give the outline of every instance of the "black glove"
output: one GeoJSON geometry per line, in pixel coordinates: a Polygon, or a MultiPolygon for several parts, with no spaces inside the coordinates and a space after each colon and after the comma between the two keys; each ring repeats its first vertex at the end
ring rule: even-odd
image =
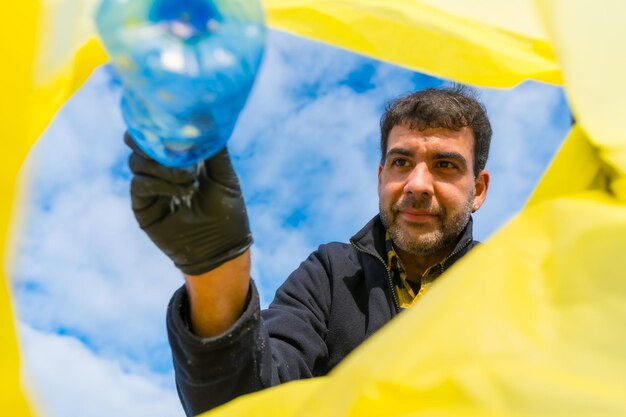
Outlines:
{"type": "Polygon", "coordinates": [[[198,275],[213,269],[245,252],[253,244],[245,205],[237,176],[233,168],[226,147],[212,158],[201,163],[193,170],[176,169],[168,168],[151,159],[138,149],[130,136],[126,133],[125,142],[134,150],[129,159],[129,166],[134,175],[131,184],[131,194],[132,208],[139,225],[156,245],[169,257],[180,270],[189,275],[198,275]]]}

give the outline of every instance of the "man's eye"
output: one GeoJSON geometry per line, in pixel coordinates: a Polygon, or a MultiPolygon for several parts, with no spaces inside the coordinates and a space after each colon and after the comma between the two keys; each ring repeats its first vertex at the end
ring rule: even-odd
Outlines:
{"type": "Polygon", "coordinates": [[[447,169],[451,169],[456,168],[456,164],[455,166],[452,162],[446,161],[438,161],[437,163],[437,167],[440,168],[447,169]]]}
{"type": "Polygon", "coordinates": [[[391,166],[404,167],[408,165],[408,161],[405,159],[401,158],[397,158],[393,160],[392,160],[391,164],[393,165],[391,166]]]}

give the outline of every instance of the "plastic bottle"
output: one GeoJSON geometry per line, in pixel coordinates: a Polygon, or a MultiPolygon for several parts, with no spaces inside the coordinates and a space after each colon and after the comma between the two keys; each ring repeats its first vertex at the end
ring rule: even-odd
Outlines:
{"type": "Polygon", "coordinates": [[[213,155],[225,146],[251,89],[262,58],[265,39],[264,15],[259,0],[102,0],[96,15],[96,25],[114,68],[122,80],[124,92],[121,104],[122,115],[135,142],[149,156],[166,166],[184,168],[213,155]]]}

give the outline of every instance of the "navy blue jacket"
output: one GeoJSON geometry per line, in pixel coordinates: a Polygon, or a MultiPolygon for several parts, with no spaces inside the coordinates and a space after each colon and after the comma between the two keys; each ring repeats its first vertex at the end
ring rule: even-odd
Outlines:
{"type": "MultiPolygon", "coordinates": [[[[399,312],[389,271],[386,265],[385,230],[377,215],[350,240],[351,244],[333,242],[321,246],[300,265],[277,291],[274,300],[267,309],[261,312],[256,288],[252,282],[245,311],[229,331],[217,337],[205,339],[198,338],[189,329],[189,305],[185,288],[179,289],[172,298],[167,312],[167,326],[174,362],[178,392],[187,415],[195,415],[226,402],[240,395],[276,385],[287,381],[325,375],[363,341],[379,329],[399,312]]],[[[442,271],[447,268],[477,243],[472,238],[472,225],[471,220],[451,256],[439,265],[442,271]]]]}

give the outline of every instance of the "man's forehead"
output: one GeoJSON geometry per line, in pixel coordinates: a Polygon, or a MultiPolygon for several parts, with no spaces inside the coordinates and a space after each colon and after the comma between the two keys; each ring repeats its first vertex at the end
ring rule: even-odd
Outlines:
{"type": "Polygon", "coordinates": [[[388,150],[391,149],[393,143],[412,139],[424,141],[437,142],[456,142],[460,144],[464,144],[473,145],[473,133],[467,126],[459,130],[455,130],[437,127],[433,128],[422,128],[424,129],[412,128],[406,124],[401,124],[393,127],[389,134],[387,146],[388,150]]]}

